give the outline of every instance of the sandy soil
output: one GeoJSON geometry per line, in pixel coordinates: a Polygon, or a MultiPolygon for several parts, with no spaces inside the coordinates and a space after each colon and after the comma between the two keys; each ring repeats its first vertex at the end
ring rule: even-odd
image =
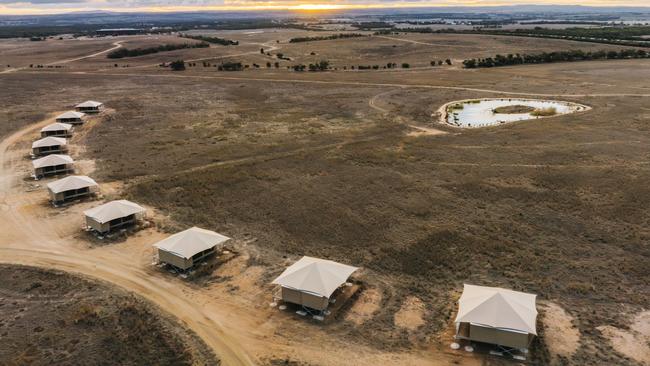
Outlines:
{"type": "Polygon", "coordinates": [[[616,351],[644,365],[650,365],[650,311],[646,311],[636,314],[627,330],[608,325],[600,326],[597,328],[601,333],[610,343],[616,351]]]}
{"type": "Polygon", "coordinates": [[[408,296],[397,313],[395,313],[394,322],[396,326],[410,330],[414,330],[425,324],[424,318],[425,312],[425,304],[418,298],[414,296],[408,296]]]}
{"type": "Polygon", "coordinates": [[[443,135],[448,133],[448,132],[433,128],[428,127],[424,127],[412,125],[408,125],[414,130],[409,132],[408,131],[407,135],[412,137],[427,136],[443,135]]]}
{"type": "Polygon", "coordinates": [[[557,363],[557,355],[569,359],[570,359],[577,350],[580,343],[580,335],[579,330],[575,327],[573,318],[561,307],[557,304],[552,302],[548,302],[544,304],[544,315],[543,320],[545,341],[550,353],[554,357],[557,363]]]}
{"type": "Polygon", "coordinates": [[[360,325],[369,320],[372,319],[374,313],[378,311],[381,305],[381,293],[376,289],[373,288],[364,290],[346,314],[345,319],[354,323],[360,325]]]}

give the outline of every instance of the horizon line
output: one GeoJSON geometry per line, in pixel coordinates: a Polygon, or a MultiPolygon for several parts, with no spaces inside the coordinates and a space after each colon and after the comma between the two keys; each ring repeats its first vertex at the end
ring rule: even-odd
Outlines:
{"type": "Polygon", "coordinates": [[[646,9],[650,12],[650,5],[626,5],[608,4],[590,5],[557,3],[553,4],[532,4],[528,3],[504,4],[461,5],[453,4],[424,5],[420,3],[401,3],[397,5],[369,4],[362,5],[346,4],[337,5],[319,4],[281,5],[222,6],[208,6],[200,7],[178,6],[156,7],[142,7],[127,9],[112,10],[112,8],[105,8],[91,9],[85,8],[57,10],[53,9],[33,9],[34,11],[24,11],[27,9],[19,9],[15,12],[3,12],[11,8],[4,7],[0,8],[0,16],[36,16],[59,15],[86,13],[114,13],[118,14],[141,13],[212,12],[250,12],[273,11],[285,11],[309,14],[333,12],[351,10],[386,10],[406,8],[410,9],[463,8],[489,8],[532,7],[538,6],[543,7],[570,7],[593,8],[627,8],[646,9]]]}

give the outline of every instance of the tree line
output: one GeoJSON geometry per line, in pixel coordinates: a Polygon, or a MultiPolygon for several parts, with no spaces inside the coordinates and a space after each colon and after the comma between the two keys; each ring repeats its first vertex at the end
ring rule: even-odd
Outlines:
{"type": "Polygon", "coordinates": [[[416,28],[407,27],[403,28],[393,28],[391,32],[438,34],[444,33],[451,34],[483,34],[488,35],[511,36],[558,39],[575,41],[636,47],[650,47],[650,41],[641,37],[650,33],[650,26],[630,26],[628,27],[577,28],[556,29],[552,29],[537,27],[530,29],[500,30],[477,28],[470,30],[461,30],[449,28],[448,29],[416,28]]]}
{"type": "Polygon", "coordinates": [[[210,45],[206,42],[199,42],[201,43],[187,44],[189,43],[181,44],[166,44],[154,47],[142,48],[131,49],[125,48],[120,48],[111,52],[107,54],[107,58],[112,59],[116,59],[128,57],[134,57],[161,52],[177,50],[181,49],[194,48],[206,48],[210,45]]]}
{"type": "Polygon", "coordinates": [[[358,33],[341,33],[327,36],[307,37],[298,37],[290,39],[289,43],[294,43],[314,41],[330,40],[350,38],[365,37],[366,35],[358,33]]]}
{"type": "Polygon", "coordinates": [[[646,58],[650,58],[650,52],[640,49],[625,49],[618,51],[607,51],[603,50],[592,52],[587,52],[580,50],[545,52],[537,54],[526,54],[522,55],[518,54],[498,55],[492,57],[464,60],[462,65],[466,68],[483,68],[529,64],[553,63],[558,62],[570,62],[596,60],[629,59],[646,58]]]}
{"type": "Polygon", "coordinates": [[[239,45],[238,41],[215,37],[196,35],[191,35],[183,34],[182,37],[201,41],[216,44],[227,46],[232,45],[239,45]]]}

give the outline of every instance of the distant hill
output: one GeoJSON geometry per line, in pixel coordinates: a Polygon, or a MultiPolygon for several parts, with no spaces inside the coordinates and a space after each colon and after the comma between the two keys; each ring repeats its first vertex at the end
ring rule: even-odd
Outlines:
{"type": "MultiPolygon", "coordinates": [[[[0,15],[0,26],[63,26],[86,25],[109,25],[113,26],[126,25],[158,26],[221,21],[231,21],[239,19],[276,19],[305,17],[304,13],[297,13],[289,10],[263,11],[204,11],[182,12],[118,12],[100,10],[92,11],[42,15],[0,15]]],[[[447,7],[400,8],[388,9],[363,9],[330,11],[319,13],[309,13],[307,17],[347,17],[351,18],[373,16],[387,17],[424,16],[442,16],[446,14],[458,16],[464,14],[484,17],[495,16],[521,16],[538,17],[566,15],[594,15],[608,16],[614,18],[621,16],[638,17],[650,20],[650,7],[601,7],[570,5],[511,5],[513,6],[447,7]]]]}

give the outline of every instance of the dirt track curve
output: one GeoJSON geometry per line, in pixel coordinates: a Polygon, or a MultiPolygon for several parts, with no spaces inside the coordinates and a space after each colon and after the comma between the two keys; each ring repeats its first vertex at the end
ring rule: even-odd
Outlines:
{"type": "Polygon", "coordinates": [[[39,205],[39,202],[22,202],[19,197],[24,196],[23,173],[17,167],[25,158],[24,151],[14,149],[15,144],[25,136],[52,122],[52,118],[27,127],[9,136],[0,143],[0,223],[0,232],[4,233],[0,241],[0,262],[22,264],[62,270],[86,275],[107,281],[143,296],[178,318],[194,331],[214,350],[224,365],[252,365],[253,363],[239,342],[229,337],[232,330],[224,329],[216,314],[208,312],[196,303],[188,300],[184,293],[174,284],[159,277],[153,277],[141,267],[132,265],[127,254],[106,246],[96,251],[76,245],[74,237],[59,234],[58,229],[45,218],[27,213],[25,206],[39,205]]]}
{"type": "MultiPolygon", "coordinates": [[[[82,56],[74,58],[61,60],[45,64],[45,66],[61,65],[94,57],[111,52],[122,47],[123,41],[119,41],[112,43],[112,47],[105,50],[82,56]]],[[[27,69],[27,67],[19,67],[5,70],[0,72],[0,74],[5,74],[27,69]]]]}

